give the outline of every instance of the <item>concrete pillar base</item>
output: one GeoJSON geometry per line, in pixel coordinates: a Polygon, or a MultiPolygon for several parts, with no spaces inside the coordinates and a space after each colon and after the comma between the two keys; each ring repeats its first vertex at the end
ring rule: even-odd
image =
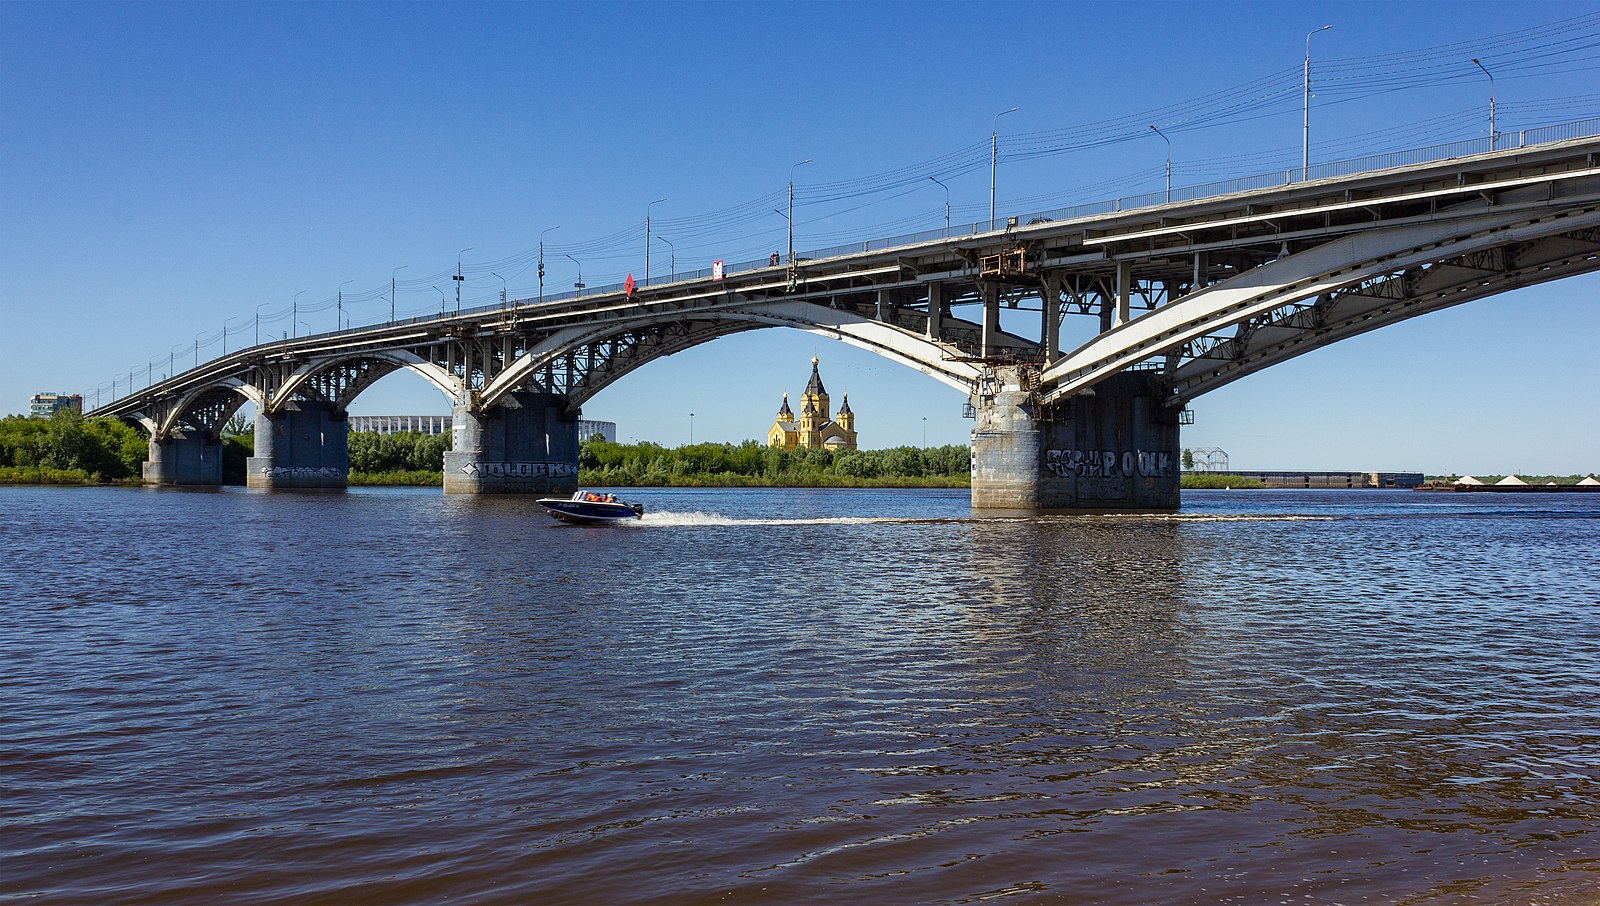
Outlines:
{"type": "Polygon", "coordinates": [[[150,440],[149,445],[149,459],[142,465],[142,479],[145,484],[161,486],[220,486],[222,482],[222,445],[220,439],[185,432],[178,436],[150,440]]]}
{"type": "Polygon", "coordinates": [[[254,489],[279,490],[344,490],[348,484],[348,423],[346,415],[329,404],[309,401],[292,401],[275,414],[257,413],[255,427],[255,455],[246,460],[246,485],[254,489]]]}
{"type": "Polygon", "coordinates": [[[445,454],[443,488],[445,494],[570,494],[577,486],[579,443],[577,424],[579,413],[567,414],[563,395],[519,390],[508,395],[496,408],[484,413],[475,413],[463,406],[452,409],[452,450],[445,454]]]}
{"type": "Polygon", "coordinates": [[[1048,408],[1039,405],[1028,390],[1031,375],[1027,368],[997,368],[978,396],[973,445],[972,508],[993,512],[1171,512],[1179,508],[1179,410],[1164,405],[1147,372],[1124,372],[1096,385],[1092,396],[1080,395],[1048,408]]]}

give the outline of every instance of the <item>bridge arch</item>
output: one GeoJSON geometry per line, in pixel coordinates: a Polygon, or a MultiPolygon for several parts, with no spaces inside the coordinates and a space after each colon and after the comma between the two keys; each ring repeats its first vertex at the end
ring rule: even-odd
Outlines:
{"type": "Polygon", "coordinates": [[[419,375],[454,404],[460,403],[463,393],[460,380],[438,365],[404,349],[388,349],[318,357],[304,362],[289,373],[265,402],[260,404],[263,412],[276,413],[298,394],[315,398],[343,411],[362,392],[387,375],[403,369],[419,375]]]}
{"type": "MultiPolygon", "coordinates": [[[[511,392],[546,374],[581,349],[591,352],[590,366],[560,387],[574,408],[629,373],[653,361],[735,333],[784,326],[843,342],[900,363],[964,392],[970,392],[981,375],[980,368],[959,360],[959,349],[876,319],[806,301],[746,302],[727,309],[699,312],[691,319],[672,311],[615,324],[600,322],[569,327],[553,333],[506,368],[476,396],[479,409],[492,408],[511,392]],[[598,350],[598,366],[592,359],[598,350]]],[[[547,381],[561,386],[561,380],[547,381]]]]}

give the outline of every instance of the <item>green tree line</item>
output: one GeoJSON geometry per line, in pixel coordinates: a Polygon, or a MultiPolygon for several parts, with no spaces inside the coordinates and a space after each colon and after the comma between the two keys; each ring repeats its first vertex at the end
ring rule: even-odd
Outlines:
{"type": "Polygon", "coordinates": [[[0,420],[0,483],[84,483],[138,479],[148,452],[148,445],[144,435],[138,429],[114,419],[104,418],[85,419],[75,410],[61,409],[49,419],[10,415],[0,420]]]}
{"type": "Polygon", "coordinates": [[[596,437],[583,442],[580,454],[580,483],[603,486],[744,485],[802,486],[849,485],[905,485],[966,486],[970,481],[970,452],[965,445],[924,448],[905,446],[879,450],[777,449],[749,439],[739,444],[708,442],[669,449],[654,443],[618,444],[596,437]]]}

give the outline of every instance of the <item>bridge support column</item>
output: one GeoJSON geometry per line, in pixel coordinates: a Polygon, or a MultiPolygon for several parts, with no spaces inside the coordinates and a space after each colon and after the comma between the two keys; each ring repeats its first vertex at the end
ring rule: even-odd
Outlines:
{"type": "Polygon", "coordinates": [[[445,494],[566,494],[577,487],[579,445],[577,413],[567,414],[564,395],[517,390],[488,412],[476,413],[464,406],[455,406],[452,416],[452,449],[445,454],[443,488],[445,494]]]}
{"type": "Polygon", "coordinates": [[[292,401],[275,414],[258,413],[255,422],[255,455],[246,461],[246,483],[249,488],[279,490],[341,490],[348,486],[349,459],[347,415],[328,402],[292,401]]]}
{"type": "Polygon", "coordinates": [[[172,436],[149,440],[149,459],[142,465],[142,479],[145,484],[164,486],[220,486],[222,482],[222,445],[220,440],[198,432],[181,431],[172,436]]]}
{"type": "Polygon", "coordinates": [[[1033,373],[1029,368],[995,368],[977,396],[977,424],[973,432],[972,508],[1009,511],[1173,511],[1179,506],[1179,442],[1178,409],[1165,406],[1146,372],[1124,372],[1094,386],[1094,396],[1079,395],[1047,408],[1039,405],[1030,389],[1033,373]]]}

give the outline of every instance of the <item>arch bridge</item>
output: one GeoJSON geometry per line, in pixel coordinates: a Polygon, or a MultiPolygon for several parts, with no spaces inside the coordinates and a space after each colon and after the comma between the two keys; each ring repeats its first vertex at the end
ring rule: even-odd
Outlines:
{"type": "Polygon", "coordinates": [[[732,334],[771,327],[795,328],[871,350],[967,393],[973,410],[973,506],[982,509],[1172,509],[1178,505],[1178,429],[1188,400],[1303,353],[1417,316],[1506,291],[1600,270],[1600,139],[1589,137],[1396,165],[1180,200],[1056,212],[958,236],[942,232],[841,248],[774,265],[657,280],[630,293],[619,287],[537,303],[524,301],[262,344],[231,353],[94,410],[142,424],[151,436],[145,479],[156,484],[220,484],[220,427],[247,400],[258,409],[247,483],[258,488],[343,488],[348,472],[345,408],[374,381],[401,368],[420,374],[453,402],[454,434],[443,481],[446,493],[540,493],[576,486],[579,409],[589,398],[650,361],[732,334]],[[1069,350],[1062,341],[1066,326],[1086,336],[1069,350]]]}

